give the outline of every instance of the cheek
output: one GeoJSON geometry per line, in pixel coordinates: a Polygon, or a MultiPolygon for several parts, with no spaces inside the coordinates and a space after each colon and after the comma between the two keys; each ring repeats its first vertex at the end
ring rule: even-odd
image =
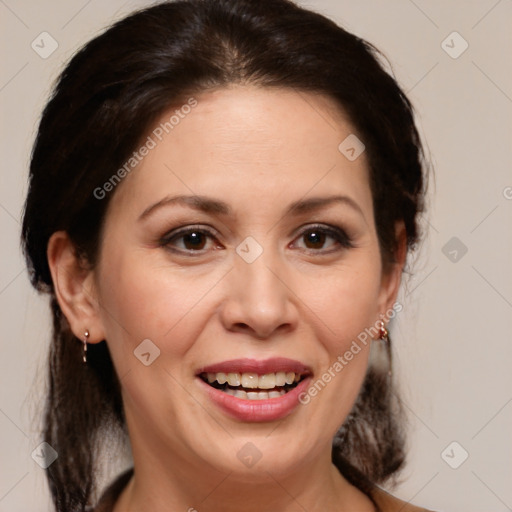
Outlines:
{"type": "Polygon", "coordinates": [[[100,290],[102,318],[108,344],[117,373],[120,378],[124,402],[128,410],[138,411],[140,418],[152,418],[155,410],[165,418],[177,425],[181,422],[179,414],[185,410],[192,410],[198,405],[189,393],[182,393],[179,399],[168,400],[174,395],[180,374],[189,374],[190,363],[187,356],[204,328],[205,315],[203,299],[219,279],[217,274],[196,275],[162,266],[161,262],[157,265],[152,264],[151,259],[136,253],[123,252],[121,248],[111,251],[102,263],[100,275],[100,290]],[[150,364],[146,367],[136,355],[142,353],[139,346],[150,352],[150,364]]]}
{"type": "Polygon", "coordinates": [[[337,354],[342,351],[366,329],[375,324],[379,314],[378,305],[380,286],[380,267],[373,259],[366,262],[349,263],[328,276],[309,284],[307,298],[308,306],[317,313],[318,317],[317,325],[322,329],[323,335],[319,338],[326,340],[328,352],[337,354]]]}
{"type": "Polygon", "coordinates": [[[150,339],[160,350],[162,355],[169,355],[172,362],[174,356],[183,355],[190,349],[202,328],[201,319],[193,313],[201,308],[201,302],[218,279],[217,273],[205,273],[199,276],[186,271],[173,268],[162,268],[161,262],[157,265],[135,253],[130,255],[119,250],[112,253],[102,266],[100,280],[100,296],[103,324],[105,328],[107,341],[118,362],[132,363],[128,356],[133,357],[133,352],[143,340],[150,339]]]}
{"type": "Polygon", "coordinates": [[[315,338],[321,341],[324,350],[316,352],[319,365],[313,382],[304,398],[304,403],[314,402],[321,411],[318,417],[328,431],[327,437],[334,434],[350,410],[358,394],[366,372],[372,336],[369,330],[375,323],[378,318],[378,300],[380,288],[380,262],[369,252],[354,259],[347,259],[343,266],[328,276],[314,281],[309,280],[307,305],[314,314],[312,322],[316,327],[315,338]]]}

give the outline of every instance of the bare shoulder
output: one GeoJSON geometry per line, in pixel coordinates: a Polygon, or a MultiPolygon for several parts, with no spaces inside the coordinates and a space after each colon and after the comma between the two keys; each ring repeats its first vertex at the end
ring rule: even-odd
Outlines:
{"type": "Polygon", "coordinates": [[[381,509],[381,512],[434,512],[429,510],[419,507],[412,505],[393,496],[387,492],[382,489],[376,487],[372,492],[372,496],[381,509]]]}

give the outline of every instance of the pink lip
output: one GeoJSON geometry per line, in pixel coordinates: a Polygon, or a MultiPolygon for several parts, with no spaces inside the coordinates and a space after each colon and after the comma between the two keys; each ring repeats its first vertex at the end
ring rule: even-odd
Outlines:
{"type": "Polygon", "coordinates": [[[241,421],[250,422],[262,422],[279,420],[290,414],[300,403],[298,398],[308,387],[310,383],[312,372],[310,367],[298,361],[280,357],[265,360],[245,359],[235,359],[209,365],[201,368],[196,372],[197,380],[210,399],[227,414],[241,421]],[[280,397],[261,400],[253,400],[237,398],[209,385],[199,376],[203,373],[221,373],[255,373],[259,375],[281,372],[293,372],[306,376],[298,385],[280,397]]]}
{"type": "Polygon", "coordinates": [[[312,372],[309,367],[298,361],[286,358],[272,358],[265,360],[258,360],[245,358],[243,359],[235,359],[213,364],[201,368],[196,372],[196,376],[202,373],[256,373],[260,375],[279,372],[294,372],[300,374],[311,374],[312,372]]]}
{"type": "Polygon", "coordinates": [[[294,388],[285,394],[277,398],[258,400],[253,400],[237,398],[213,387],[207,384],[201,377],[197,377],[196,379],[209,398],[227,414],[236,419],[246,422],[267,422],[279,420],[289,415],[299,404],[299,397],[309,386],[311,381],[311,377],[306,377],[294,388]]]}

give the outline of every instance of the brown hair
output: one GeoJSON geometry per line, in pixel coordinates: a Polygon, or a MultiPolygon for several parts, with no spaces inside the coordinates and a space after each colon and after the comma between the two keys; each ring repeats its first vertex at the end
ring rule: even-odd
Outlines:
{"type": "MultiPolygon", "coordinates": [[[[46,256],[48,238],[57,230],[66,230],[79,252],[93,267],[96,261],[106,209],[114,192],[100,200],[93,194],[124,164],[157,117],[178,100],[208,89],[235,83],[287,88],[324,94],[334,99],[347,114],[366,145],[377,230],[384,265],[393,262],[397,242],[394,229],[395,221],[404,221],[409,250],[418,242],[417,214],[423,209],[424,179],[422,150],[410,103],[393,78],[382,68],[376,48],[322,16],[286,0],[184,0],[159,4],[125,17],[83,47],[65,67],[43,112],[31,158],[30,183],[23,220],[22,239],[33,285],[50,296],[53,318],[53,333],[48,366],[49,389],[45,409],[44,439],[60,454],[57,460],[46,470],[56,510],[64,512],[82,511],[98,489],[97,467],[105,431],[127,435],[119,382],[105,341],[89,346],[87,367],[82,364],[80,343],[73,335],[56,299],[46,256]]],[[[374,483],[382,483],[402,466],[404,459],[402,424],[390,378],[370,365],[356,404],[333,444],[333,460],[346,478],[367,493],[374,483]]]]}

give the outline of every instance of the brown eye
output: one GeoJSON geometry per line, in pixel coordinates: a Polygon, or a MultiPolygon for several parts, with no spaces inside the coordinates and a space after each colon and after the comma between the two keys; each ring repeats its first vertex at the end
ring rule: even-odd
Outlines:
{"type": "Polygon", "coordinates": [[[191,228],[177,232],[172,232],[164,237],[160,241],[160,245],[167,248],[173,252],[190,253],[196,252],[200,253],[207,250],[208,239],[215,240],[215,235],[208,230],[201,228],[191,228]]]}
{"type": "Polygon", "coordinates": [[[328,239],[332,239],[336,242],[329,244],[329,246],[338,245],[344,248],[348,248],[353,247],[350,239],[344,231],[338,228],[334,227],[313,226],[302,232],[299,238],[303,239],[307,250],[311,250],[314,252],[321,252],[328,239]]]}
{"type": "Polygon", "coordinates": [[[206,241],[204,233],[197,231],[192,231],[189,233],[181,236],[184,245],[186,249],[193,249],[200,250],[204,248],[206,241]]]}
{"type": "Polygon", "coordinates": [[[307,248],[321,249],[325,242],[327,236],[323,231],[315,230],[303,235],[306,244],[310,243],[311,245],[307,248]]]}

